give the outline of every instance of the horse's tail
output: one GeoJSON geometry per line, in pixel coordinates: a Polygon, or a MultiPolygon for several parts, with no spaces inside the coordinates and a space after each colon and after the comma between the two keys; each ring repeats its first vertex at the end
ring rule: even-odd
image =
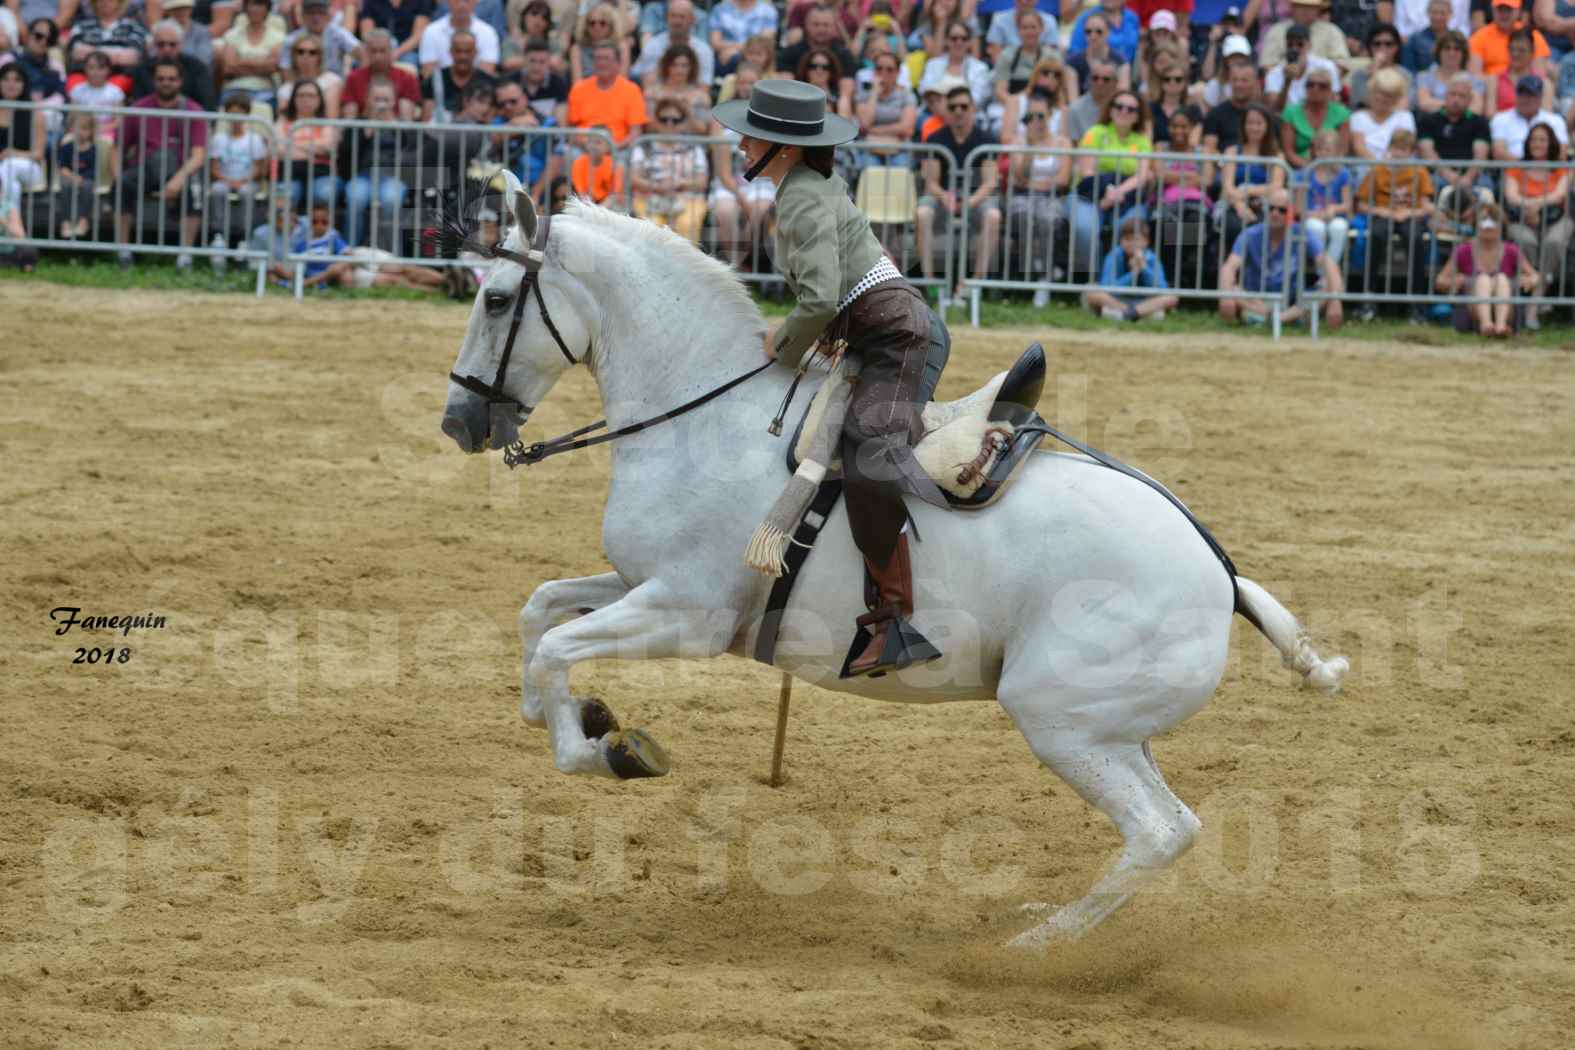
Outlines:
{"type": "Polygon", "coordinates": [[[1292,613],[1262,587],[1246,577],[1235,576],[1239,612],[1254,625],[1281,651],[1284,665],[1302,675],[1303,685],[1309,685],[1329,696],[1338,691],[1343,676],[1349,669],[1349,662],[1343,655],[1324,660],[1313,647],[1305,629],[1292,613]]]}

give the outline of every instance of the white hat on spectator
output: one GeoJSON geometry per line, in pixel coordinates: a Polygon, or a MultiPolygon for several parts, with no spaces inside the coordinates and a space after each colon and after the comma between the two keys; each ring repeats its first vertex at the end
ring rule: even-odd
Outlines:
{"type": "Polygon", "coordinates": [[[195,7],[195,0],[165,0],[161,8],[163,11],[167,11],[184,8],[191,8],[195,7]]]}
{"type": "Polygon", "coordinates": [[[1168,10],[1158,10],[1152,14],[1148,27],[1151,32],[1163,30],[1175,33],[1177,29],[1177,20],[1175,14],[1168,10]]]}
{"type": "Polygon", "coordinates": [[[972,90],[969,82],[960,76],[954,75],[947,75],[938,81],[932,90],[940,93],[943,97],[948,96],[955,90],[959,89],[972,90]]]}
{"type": "Polygon", "coordinates": [[[1245,36],[1235,34],[1225,38],[1222,47],[1222,57],[1227,58],[1234,56],[1250,56],[1252,52],[1251,45],[1245,36]]]}

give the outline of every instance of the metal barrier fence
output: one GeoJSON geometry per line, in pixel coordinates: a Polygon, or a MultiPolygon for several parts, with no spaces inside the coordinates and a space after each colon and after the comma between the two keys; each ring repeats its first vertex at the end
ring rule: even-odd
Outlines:
{"type": "Polygon", "coordinates": [[[1293,171],[1281,157],[1241,158],[1221,154],[1101,151],[1072,148],[991,145],[970,152],[962,172],[964,258],[968,258],[968,237],[983,238],[969,260],[970,322],[978,326],[979,289],[994,288],[1049,294],[1071,292],[1105,309],[1119,309],[1139,296],[1172,295],[1179,299],[1232,300],[1239,306],[1258,303],[1276,338],[1293,289],[1289,279],[1275,280],[1274,255],[1279,257],[1278,275],[1291,275],[1301,252],[1295,230],[1277,244],[1270,225],[1260,287],[1245,289],[1240,271],[1232,288],[1221,289],[1217,284],[1240,234],[1253,224],[1268,223],[1266,190],[1290,185],[1293,171]],[[1130,219],[1139,222],[1166,282],[1164,291],[1108,279],[1131,273],[1118,253],[1121,229],[1130,219]],[[1213,198],[1217,184],[1238,188],[1213,198]],[[993,179],[995,192],[979,192],[993,179]]]}
{"type": "MultiPolygon", "coordinates": [[[[1495,161],[1445,162],[1416,159],[1376,161],[1357,171],[1341,160],[1314,160],[1298,196],[1304,223],[1316,229],[1345,272],[1346,288],[1337,298],[1374,308],[1387,304],[1409,305],[1424,314],[1447,313],[1456,324],[1467,324],[1473,305],[1499,305],[1536,326],[1539,308],[1575,307],[1575,262],[1568,257],[1575,237],[1575,202],[1569,162],[1495,161]],[[1439,288],[1439,279],[1464,244],[1472,243],[1489,204],[1506,213],[1494,239],[1515,244],[1526,264],[1506,281],[1510,294],[1479,294],[1475,282],[1450,281],[1450,289],[1439,288]],[[1326,186],[1347,182],[1343,205],[1317,205],[1331,194],[1326,186]]],[[[1337,297],[1322,289],[1305,289],[1300,294],[1312,304],[1337,297]]]]}
{"type": "Polygon", "coordinates": [[[30,247],[175,255],[186,260],[200,256],[223,260],[241,258],[264,264],[274,249],[270,208],[275,137],[265,120],[199,111],[139,107],[51,106],[1,101],[0,106],[13,111],[12,122],[31,121],[28,152],[0,160],[0,243],[30,247]],[[228,175],[213,173],[226,162],[217,152],[222,136],[233,136],[239,146],[224,155],[253,158],[228,175]]]}

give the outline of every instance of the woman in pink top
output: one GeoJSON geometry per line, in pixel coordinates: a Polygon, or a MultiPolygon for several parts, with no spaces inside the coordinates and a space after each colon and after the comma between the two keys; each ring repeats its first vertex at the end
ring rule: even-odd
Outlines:
{"type": "Polygon", "coordinates": [[[279,181],[286,186],[292,206],[299,204],[309,185],[311,200],[332,205],[339,188],[339,180],[334,173],[333,163],[338,144],[338,128],[323,125],[301,126],[301,122],[321,118],[325,115],[323,93],[315,80],[301,80],[296,83],[276,125],[279,144],[287,166],[279,175],[279,181]]]}
{"type": "MultiPolygon", "coordinates": [[[[1520,289],[1527,294],[1534,293],[1539,283],[1539,274],[1514,243],[1504,238],[1504,214],[1496,204],[1478,205],[1478,217],[1473,238],[1459,244],[1435,280],[1440,292],[1476,297],[1508,299],[1513,293],[1512,284],[1518,274],[1520,289]]],[[[1491,337],[1508,337],[1514,330],[1519,318],[1509,302],[1476,302],[1455,306],[1454,321],[1457,331],[1478,333],[1491,337]]]]}

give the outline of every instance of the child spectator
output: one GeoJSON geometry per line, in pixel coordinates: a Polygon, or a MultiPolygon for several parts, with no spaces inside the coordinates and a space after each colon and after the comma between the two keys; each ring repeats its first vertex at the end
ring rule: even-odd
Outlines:
{"type": "MultiPolygon", "coordinates": [[[[1159,214],[1183,211],[1194,205],[1206,213],[1212,211],[1212,204],[1205,189],[1214,182],[1213,161],[1190,159],[1157,161],[1159,189],[1159,214]]],[[[1193,137],[1201,129],[1202,114],[1196,107],[1188,105],[1177,110],[1169,117],[1168,132],[1170,137],[1165,149],[1174,153],[1190,153],[1194,150],[1193,137]]]]}
{"type": "Polygon", "coordinates": [[[210,141],[209,176],[209,218],[221,239],[230,228],[232,195],[238,198],[234,203],[243,209],[243,227],[250,227],[254,197],[258,186],[266,180],[270,152],[268,143],[250,126],[244,122],[251,110],[251,97],[246,91],[237,91],[225,100],[222,112],[231,117],[223,133],[215,135],[210,141]]]}
{"type": "Polygon", "coordinates": [[[265,223],[255,228],[250,237],[249,246],[256,249],[267,247],[270,256],[266,265],[268,275],[278,284],[289,287],[293,280],[293,269],[286,259],[298,237],[304,242],[307,232],[304,221],[298,218],[288,194],[281,189],[274,200],[273,227],[265,223]]]}
{"type": "Polygon", "coordinates": [[[315,200],[311,206],[310,229],[297,228],[291,236],[290,250],[292,254],[318,257],[324,261],[309,261],[305,262],[303,286],[310,288],[331,283],[329,273],[333,265],[327,258],[343,254],[350,245],[331,224],[331,211],[328,203],[315,200]]]}
{"type": "MultiPolygon", "coordinates": [[[[126,104],[126,93],[117,85],[110,81],[111,65],[108,55],[101,51],[94,51],[87,57],[83,68],[86,79],[73,86],[69,92],[69,100],[72,105],[102,107],[120,107],[126,104]]],[[[112,114],[100,114],[98,118],[98,136],[114,141],[118,126],[118,118],[112,114]]]]}
{"type": "Polygon", "coordinates": [[[1331,261],[1337,265],[1341,262],[1353,211],[1353,177],[1349,168],[1338,162],[1341,157],[1339,132],[1327,128],[1316,135],[1313,144],[1313,159],[1317,162],[1309,168],[1305,189],[1304,226],[1320,238],[1331,261]]]}
{"type": "MultiPolygon", "coordinates": [[[[1388,257],[1391,240],[1398,236],[1407,251],[1410,271],[1408,284],[1399,291],[1417,293],[1425,289],[1428,255],[1425,246],[1428,219],[1433,209],[1433,183],[1425,167],[1405,164],[1412,156],[1416,141],[1415,132],[1399,128],[1390,138],[1387,159],[1401,163],[1377,164],[1368,171],[1357,192],[1357,211],[1369,218],[1367,255],[1369,275],[1376,259],[1388,257]]],[[[1421,307],[1413,308],[1413,320],[1423,320],[1421,307]]]]}
{"type": "MultiPolygon", "coordinates": [[[[616,207],[620,204],[625,188],[625,171],[615,164],[605,138],[594,134],[581,137],[578,144],[583,151],[575,160],[571,168],[571,179],[574,190],[578,195],[587,197],[596,203],[616,207]]],[[[604,125],[598,125],[590,130],[608,133],[608,128],[604,125]]]]}
{"type": "Polygon", "coordinates": [[[1163,268],[1155,253],[1149,248],[1145,221],[1137,216],[1130,216],[1121,223],[1118,246],[1110,249],[1104,258],[1099,281],[1100,285],[1133,289],[1133,293],[1116,295],[1103,291],[1090,291],[1083,294],[1083,303],[1089,310],[1098,310],[1105,319],[1133,321],[1148,317],[1159,320],[1164,318],[1166,310],[1175,308],[1180,300],[1173,294],[1158,294],[1168,287],[1163,268]]]}
{"type": "MultiPolygon", "coordinates": [[[[56,167],[60,182],[61,209],[67,217],[62,220],[59,233],[62,239],[70,240],[88,236],[94,211],[99,154],[96,141],[97,119],[91,113],[76,113],[71,116],[67,137],[58,145],[56,167]]],[[[117,157],[115,151],[107,149],[105,158],[109,164],[111,176],[119,173],[115,169],[117,157]]]]}

